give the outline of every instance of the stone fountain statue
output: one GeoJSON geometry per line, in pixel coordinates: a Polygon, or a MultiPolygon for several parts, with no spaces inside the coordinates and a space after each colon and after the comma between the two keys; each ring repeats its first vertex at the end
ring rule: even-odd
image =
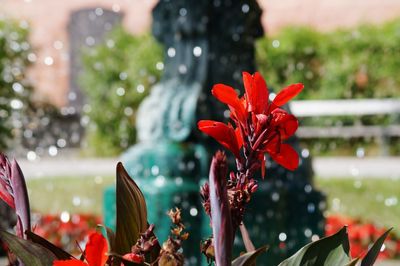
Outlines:
{"type": "MultiPolygon", "coordinates": [[[[210,234],[209,221],[202,209],[199,194],[199,186],[208,176],[209,159],[218,147],[215,142],[201,135],[197,129],[196,122],[201,119],[227,120],[226,108],[212,97],[210,92],[213,85],[222,82],[238,89],[243,89],[241,71],[255,72],[255,39],[263,35],[263,30],[260,22],[261,10],[255,0],[160,0],[153,10],[153,34],[164,47],[165,55],[163,76],[160,82],[153,87],[150,94],[140,106],[137,119],[138,143],[129,149],[122,157],[126,169],[143,190],[148,206],[149,223],[155,223],[159,237],[163,242],[169,233],[169,219],[164,213],[175,206],[181,207],[191,237],[190,243],[184,246],[185,254],[190,265],[200,265],[199,246],[200,240],[210,234]]],[[[248,212],[251,222],[247,221],[249,231],[256,245],[271,244],[282,248],[278,235],[286,234],[287,246],[278,250],[274,250],[268,259],[269,263],[279,256],[286,256],[308,240],[314,234],[321,234],[322,223],[316,225],[322,218],[319,203],[322,196],[313,190],[311,184],[312,173],[309,158],[303,157],[298,171],[290,173],[269,161],[272,170],[268,173],[273,179],[263,183],[255,197],[256,201],[249,208],[248,212]],[[300,211],[293,207],[293,214],[300,215],[294,219],[281,208],[289,208],[299,200],[305,209],[300,211]],[[313,213],[315,222],[311,223],[311,218],[304,218],[312,208],[306,206],[314,206],[313,213]],[[301,227],[292,224],[296,219],[301,221],[301,227]],[[299,240],[290,239],[294,233],[299,240]],[[260,208],[254,208],[261,204],[266,206],[260,208]],[[291,193],[303,195],[299,198],[291,193]]],[[[107,225],[112,227],[115,210],[112,208],[115,191],[111,188],[105,192],[105,220],[107,225]]],[[[243,245],[237,240],[237,251],[243,251],[243,245]]],[[[296,144],[298,140],[291,139],[296,144]]]]}

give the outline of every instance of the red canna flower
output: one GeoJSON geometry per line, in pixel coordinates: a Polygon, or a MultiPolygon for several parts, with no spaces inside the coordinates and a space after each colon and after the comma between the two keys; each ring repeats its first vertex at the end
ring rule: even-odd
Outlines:
{"type": "Polygon", "coordinates": [[[236,128],[229,124],[227,125],[220,122],[205,120],[199,121],[198,126],[201,131],[209,135],[215,139],[226,148],[232,152],[239,161],[239,163],[243,163],[240,155],[241,147],[246,155],[258,159],[260,164],[264,162],[264,153],[268,153],[277,163],[290,170],[295,170],[298,166],[298,156],[295,150],[291,146],[282,143],[294,134],[298,127],[298,122],[296,117],[279,108],[285,104],[299,93],[300,93],[304,86],[300,83],[288,86],[278,93],[272,102],[269,101],[269,93],[267,85],[261,75],[257,71],[254,75],[244,72],[243,79],[245,90],[245,94],[240,98],[235,90],[231,87],[226,85],[220,84],[215,85],[212,90],[212,94],[221,102],[227,104],[231,112],[231,118],[234,123],[236,128]]]}
{"type": "Polygon", "coordinates": [[[100,233],[94,232],[89,235],[89,239],[86,245],[84,255],[86,261],[87,262],[75,259],[67,260],[60,260],[54,261],[53,266],[104,266],[108,259],[107,253],[108,249],[107,241],[104,236],[100,233]]]}

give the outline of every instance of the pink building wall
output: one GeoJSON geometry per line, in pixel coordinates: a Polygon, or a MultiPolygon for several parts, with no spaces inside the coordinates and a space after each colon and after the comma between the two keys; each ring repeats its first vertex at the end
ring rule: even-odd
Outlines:
{"type": "MultiPolygon", "coordinates": [[[[147,31],[151,22],[151,9],[158,0],[115,0],[111,1],[103,0],[0,0],[0,16],[27,20],[31,26],[31,41],[36,50],[37,60],[29,75],[37,91],[37,95],[44,100],[61,107],[67,104],[68,80],[68,68],[69,64],[68,51],[67,26],[70,13],[75,10],[87,7],[100,7],[124,13],[123,25],[133,33],[139,33],[147,31]]],[[[340,27],[350,27],[363,22],[378,23],[400,16],[400,0],[394,0],[273,0],[258,0],[264,11],[262,22],[268,34],[273,34],[283,27],[289,25],[308,25],[324,31],[330,30],[340,27]]]]}

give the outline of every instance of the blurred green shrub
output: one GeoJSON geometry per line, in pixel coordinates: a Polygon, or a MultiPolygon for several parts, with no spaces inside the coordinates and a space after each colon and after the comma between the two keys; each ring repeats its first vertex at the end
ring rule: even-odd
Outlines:
{"type": "Polygon", "coordinates": [[[26,21],[18,22],[10,19],[0,18],[0,150],[6,149],[9,145],[12,138],[23,126],[20,120],[11,118],[17,116],[27,109],[29,104],[29,97],[32,89],[26,77],[26,71],[29,66],[36,58],[31,50],[31,46],[28,41],[29,27],[26,21]]]}
{"type": "Polygon", "coordinates": [[[277,35],[264,38],[257,43],[257,52],[258,68],[271,84],[279,88],[288,84],[301,81],[305,84],[306,90],[299,96],[305,99],[332,99],[400,97],[400,76],[398,72],[400,68],[400,45],[400,19],[398,19],[378,26],[374,25],[365,25],[349,30],[341,30],[325,33],[321,33],[309,28],[301,27],[292,27],[284,29],[277,35]]]}
{"type": "Polygon", "coordinates": [[[91,122],[87,134],[88,147],[97,155],[104,156],[118,154],[136,141],[135,116],[138,105],[148,93],[150,86],[159,80],[163,66],[162,61],[162,50],[150,35],[134,36],[119,26],[105,39],[104,43],[93,48],[84,50],[83,60],[84,72],[80,79],[80,83],[86,92],[88,104],[84,109],[91,122]]]}

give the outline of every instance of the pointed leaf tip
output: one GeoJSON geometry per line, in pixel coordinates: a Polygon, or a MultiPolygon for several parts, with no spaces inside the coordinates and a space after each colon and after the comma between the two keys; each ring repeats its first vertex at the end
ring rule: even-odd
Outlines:
{"type": "Polygon", "coordinates": [[[368,252],[362,260],[361,262],[361,266],[370,266],[374,265],[375,262],[378,257],[379,253],[384,242],[386,238],[390,232],[393,228],[390,228],[390,229],[380,236],[369,250],[368,252]]]}
{"type": "Polygon", "coordinates": [[[117,208],[116,218],[115,251],[120,254],[124,254],[129,253],[131,248],[136,242],[141,232],[142,233],[148,228],[147,219],[147,209],[145,199],[140,189],[134,181],[129,175],[120,161],[117,165],[116,196],[116,210],[117,208]]]}

